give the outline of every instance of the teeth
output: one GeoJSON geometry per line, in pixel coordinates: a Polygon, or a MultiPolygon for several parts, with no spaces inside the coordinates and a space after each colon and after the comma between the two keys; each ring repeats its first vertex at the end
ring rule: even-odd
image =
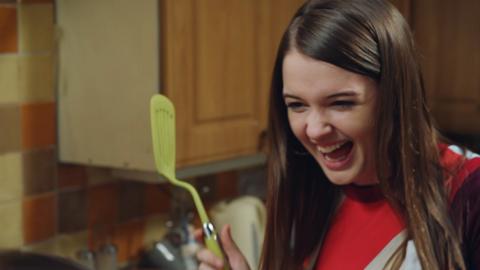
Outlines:
{"type": "Polygon", "coordinates": [[[348,142],[344,142],[340,143],[326,147],[317,146],[317,151],[321,152],[323,154],[327,154],[332,152],[338,149],[343,146],[343,145],[348,142]]]}

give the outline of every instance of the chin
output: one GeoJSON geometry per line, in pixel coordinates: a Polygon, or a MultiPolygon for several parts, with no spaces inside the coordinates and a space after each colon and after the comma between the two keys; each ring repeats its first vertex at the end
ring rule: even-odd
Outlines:
{"type": "Polygon", "coordinates": [[[329,173],[324,171],[326,176],[331,183],[339,186],[352,184],[354,181],[354,177],[347,173],[329,173]]]}

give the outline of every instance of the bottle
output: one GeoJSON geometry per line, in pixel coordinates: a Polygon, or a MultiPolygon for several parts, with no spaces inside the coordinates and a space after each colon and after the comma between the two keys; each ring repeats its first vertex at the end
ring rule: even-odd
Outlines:
{"type": "Polygon", "coordinates": [[[112,244],[106,244],[101,246],[97,253],[96,260],[96,270],[117,270],[117,251],[116,247],[112,244]]]}

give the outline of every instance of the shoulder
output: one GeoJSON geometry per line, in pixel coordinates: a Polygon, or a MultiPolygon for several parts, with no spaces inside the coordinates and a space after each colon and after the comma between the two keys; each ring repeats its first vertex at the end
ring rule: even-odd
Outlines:
{"type": "Polygon", "coordinates": [[[479,187],[480,183],[480,155],[454,145],[440,145],[440,156],[441,164],[444,170],[446,178],[446,184],[450,192],[449,196],[451,200],[458,198],[458,191],[476,187],[474,191],[480,192],[479,187]]]}
{"type": "Polygon", "coordinates": [[[449,171],[451,176],[446,183],[450,185],[451,211],[451,215],[453,223],[458,230],[462,239],[462,247],[467,264],[470,268],[474,265],[480,267],[480,155],[467,151],[466,152],[455,146],[450,146],[442,151],[442,165],[449,171]]]}

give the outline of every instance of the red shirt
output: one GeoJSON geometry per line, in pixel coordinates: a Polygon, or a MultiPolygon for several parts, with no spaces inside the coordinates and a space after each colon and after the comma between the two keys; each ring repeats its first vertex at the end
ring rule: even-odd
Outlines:
{"type": "MultiPolygon", "coordinates": [[[[340,269],[344,270],[363,269],[382,251],[387,244],[405,228],[401,218],[389,204],[376,187],[360,187],[351,185],[344,188],[345,198],[333,219],[317,258],[316,270],[340,269]]],[[[440,145],[441,163],[446,168],[447,184],[451,191],[450,195],[453,211],[454,224],[462,227],[468,235],[464,235],[464,248],[469,254],[465,254],[467,264],[480,266],[480,240],[473,237],[480,235],[480,227],[476,227],[480,222],[480,199],[475,199],[480,196],[480,157],[471,153],[465,157],[453,146],[440,145]],[[475,178],[468,182],[470,187],[464,188],[464,181],[469,178],[475,178]],[[470,195],[464,193],[473,191],[477,192],[470,195]],[[466,209],[466,207],[477,207],[473,209],[466,209]],[[467,191],[457,192],[463,189],[468,189],[467,191]],[[463,196],[457,196],[459,192],[463,196]],[[477,214],[472,216],[472,212],[477,214]]]]}

